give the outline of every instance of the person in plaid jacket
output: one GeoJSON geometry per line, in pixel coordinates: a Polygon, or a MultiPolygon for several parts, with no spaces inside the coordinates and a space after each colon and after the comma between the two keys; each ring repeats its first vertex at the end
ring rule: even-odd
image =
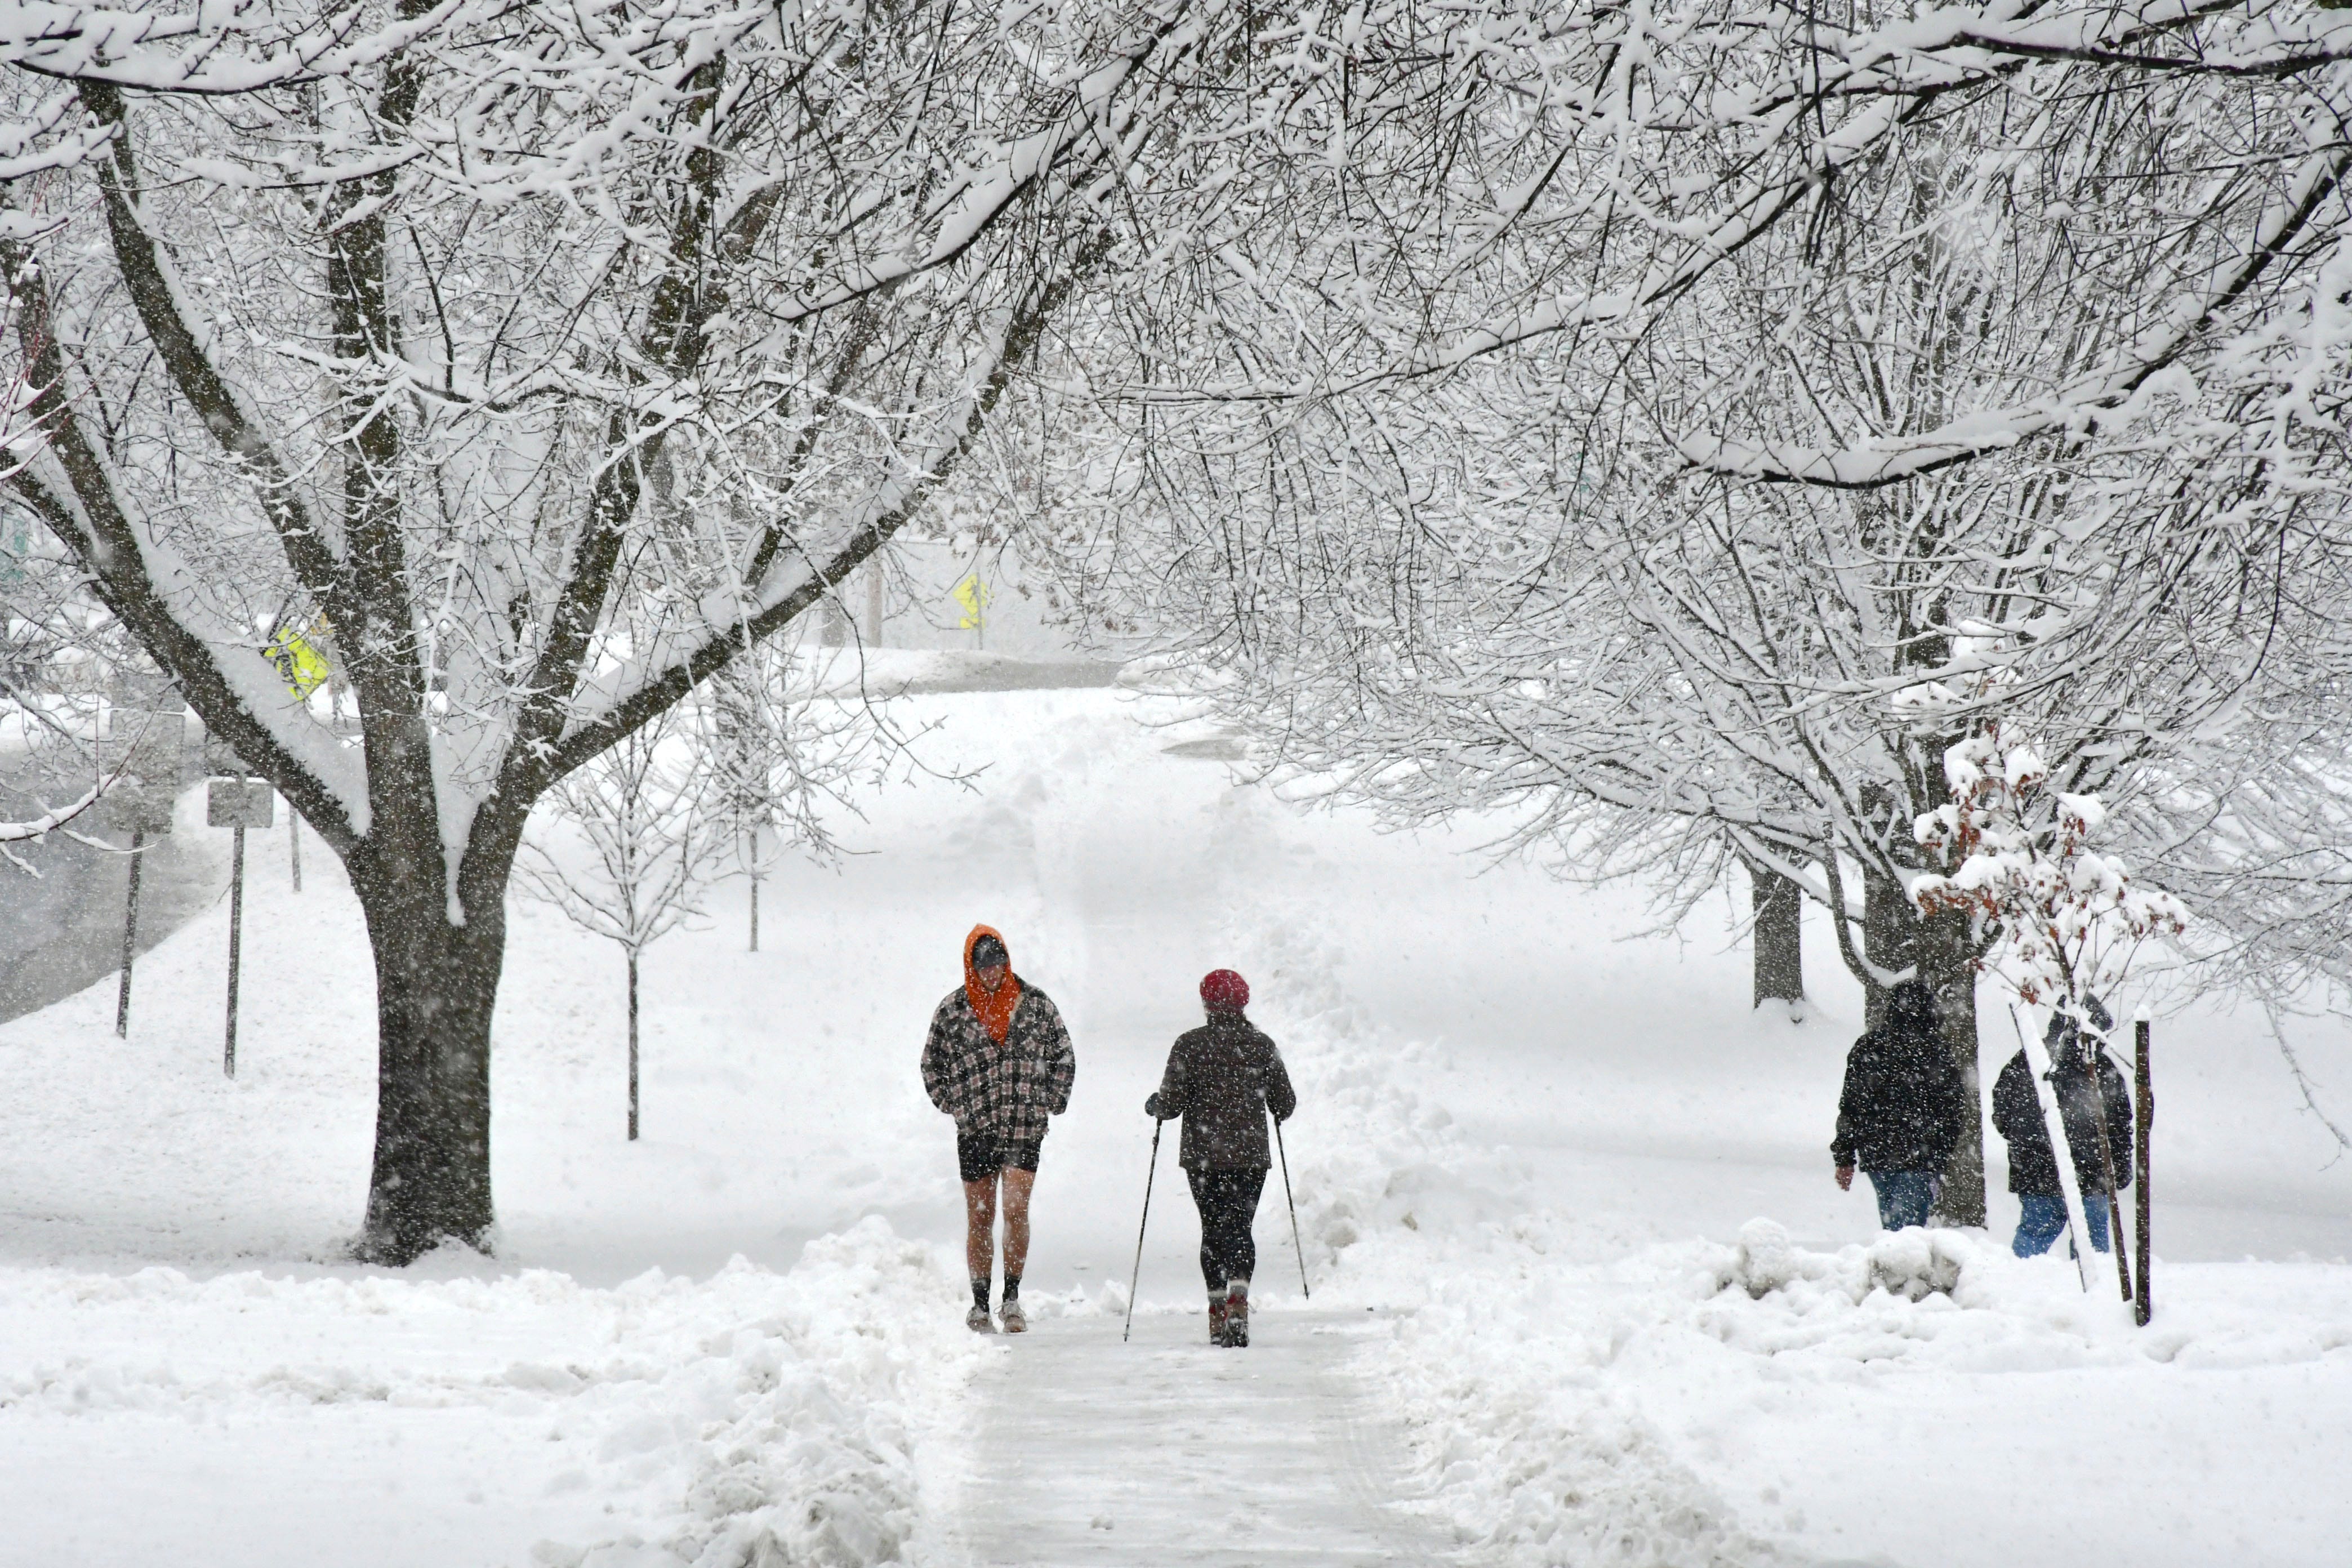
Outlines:
{"type": "Polygon", "coordinates": [[[966,1321],[974,1331],[993,1331],[989,1303],[998,1193],[1001,1185],[1004,1217],[1004,1264],[1001,1314],[1005,1332],[1026,1331],[1017,1292],[1030,1239],[1029,1203],[1049,1118],[1066,1110],[1076,1075],[1071,1037],[1055,1005],[1045,993],[1012,973],[1003,937],[987,925],[975,926],[964,943],[964,984],[943,1000],[935,1012],[921,1059],[923,1083],[934,1105],[956,1122],[959,1169],[966,1197],[968,1268],[974,1300],[966,1321]]]}

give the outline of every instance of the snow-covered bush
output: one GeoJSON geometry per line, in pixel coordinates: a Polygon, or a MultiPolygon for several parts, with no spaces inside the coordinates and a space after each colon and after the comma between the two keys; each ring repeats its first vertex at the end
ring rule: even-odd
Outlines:
{"type": "Polygon", "coordinates": [[[1916,820],[1915,834],[1921,846],[1942,856],[1950,872],[1916,879],[1910,891],[1923,911],[1957,910],[1968,913],[1985,963],[2004,976],[2026,1004],[2053,1006],[2080,1018],[2091,996],[2113,993],[2147,942],[2184,932],[2187,912],[2171,894],[2135,885],[2122,862],[2088,846],[2107,815],[2097,795],[2058,790],[2050,766],[2032,744],[1996,721],[1948,750],[1944,759],[1952,801],[1916,820]]]}

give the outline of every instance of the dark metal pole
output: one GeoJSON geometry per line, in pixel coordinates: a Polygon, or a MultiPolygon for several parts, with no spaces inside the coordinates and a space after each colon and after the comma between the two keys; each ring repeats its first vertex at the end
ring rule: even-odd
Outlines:
{"type": "Polygon", "coordinates": [[[233,829],[233,860],[227,990],[226,1027],[224,1060],[225,1077],[235,1077],[241,934],[241,913],[246,828],[239,825],[233,829]]]}
{"type": "Polygon", "coordinates": [[[1300,1268],[1303,1297],[1311,1300],[1311,1292],[1307,1287],[1307,1279],[1289,1176],[1286,1163],[1286,1151],[1284,1147],[1280,1121],[1277,1117],[1274,1121],[1275,1134],[1284,1178],[1286,1202],[1288,1205],[1294,1236],[1294,1247],[1300,1268]]]}
{"type": "Polygon", "coordinates": [[[127,1017],[131,996],[137,923],[138,903],[143,860],[144,832],[134,829],[131,836],[125,923],[122,945],[116,1030],[119,1038],[127,1037],[127,1017]]]}
{"type": "Polygon", "coordinates": [[[1126,1342],[1130,1335],[1136,1292],[1139,1286],[1139,1270],[1152,1185],[1156,1176],[1156,1157],[1160,1140],[1162,1120],[1156,1117],[1142,1215],[1139,1227],[1139,1238],[1122,1340],[1126,1342]]]}
{"type": "Polygon", "coordinates": [[[2116,1259],[2122,1300],[2128,1302],[2136,1300],[2122,1234],[2122,1215],[2108,1128],[2108,1112],[2098,1068],[2104,1058],[2104,1046],[2097,1046],[2085,1054],[2084,1068],[2095,1113],[2100,1154],[2105,1182],[2111,1246],[2116,1259]]]}
{"type": "Polygon", "coordinates": [[[2150,1275],[2150,1142],[2154,1117],[2150,1069],[2150,1023],[2144,1016],[2136,1021],[2136,1047],[2137,1133],[2134,1154],[2137,1187],[2136,1255],[2137,1288],[2134,1311],[2137,1323],[2145,1327],[2153,1317],[2150,1275]]]}

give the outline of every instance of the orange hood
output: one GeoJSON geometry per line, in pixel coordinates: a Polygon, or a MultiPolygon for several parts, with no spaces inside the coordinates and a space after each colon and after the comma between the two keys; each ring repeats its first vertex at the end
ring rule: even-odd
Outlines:
{"type": "Polygon", "coordinates": [[[1002,1045],[1008,1037],[1011,1022],[1022,991],[1021,983],[1009,967],[1009,947],[1000,932],[983,923],[974,927],[963,942],[963,970],[966,996],[993,1042],[1002,1045]],[[980,981],[971,958],[973,947],[982,936],[992,937],[1005,945],[1008,955],[1007,975],[995,993],[990,993],[980,981]]]}

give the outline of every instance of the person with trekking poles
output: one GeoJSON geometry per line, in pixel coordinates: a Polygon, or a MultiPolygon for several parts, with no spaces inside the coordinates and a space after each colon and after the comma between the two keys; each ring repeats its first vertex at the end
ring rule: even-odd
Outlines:
{"type": "Polygon", "coordinates": [[[1249,987],[1240,973],[1222,968],[1208,974],[1199,985],[1207,1022],[1178,1037],[1171,1049],[1160,1086],[1146,1101],[1145,1111],[1158,1122],[1180,1119],[1183,1124],[1179,1157],[1199,1211],[1202,1228],[1200,1258],[1208,1295],[1211,1343],[1237,1349],[1248,1345],[1248,1294],[1256,1255],[1252,1223],[1273,1160],[1265,1120],[1270,1113],[1277,1126],[1296,1110],[1297,1096],[1275,1043],[1246,1019],[1249,987]]]}
{"type": "Polygon", "coordinates": [[[1001,1189],[1004,1221],[1003,1275],[1000,1313],[1004,1332],[1022,1333],[1027,1327],[1018,1291],[1030,1240],[1029,1205],[1049,1117],[1066,1111],[1075,1079],[1075,1055],[1068,1031],[1055,1005],[1043,991],[1013,973],[1003,935],[985,925],[976,925],[963,942],[963,984],[946,997],[935,1011],[920,1061],[923,1082],[934,1106],[955,1121],[958,1164],[966,1201],[968,1269],[973,1301],[966,1324],[979,1333],[995,1331],[989,1307],[996,1211],[1001,1189]]]}
{"type": "Polygon", "coordinates": [[[1943,1036],[1939,1006],[1929,985],[1910,978],[1891,988],[1881,1026],[1860,1037],[1849,1053],[1832,1149],[1839,1187],[1849,1191],[1857,1164],[1872,1183],[1883,1227],[1891,1231],[1925,1225],[1941,1187],[1942,1173],[1968,1126],[1968,1091],[1959,1067],[1943,1036]]]}
{"type": "MultiPolygon", "coordinates": [[[[2046,1039],[2053,1067],[2046,1078],[2055,1093],[2075,1169],[2092,1247],[2102,1254],[2109,1249],[2108,1197],[2131,1183],[2135,1110],[2120,1068],[2073,1016],[2053,1013],[2046,1039]],[[2104,1111],[2105,1143],[2100,1142],[2104,1111]]],[[[2026,1053],[2021,1047],[2000,1073],[1992,1096],[1993,1123],[2009,1146],[2009,1190],[2020,1198],[2021,1213],[2011,1250],[2021,1258],[2046,1254],[2068,1225],[2061,1175],[2026,1053]]],[[[2102,1033],[2113,1026],[2111,1017],[2095,995],[2084,1001],[2092,1026],[2102,1033]]]]}

